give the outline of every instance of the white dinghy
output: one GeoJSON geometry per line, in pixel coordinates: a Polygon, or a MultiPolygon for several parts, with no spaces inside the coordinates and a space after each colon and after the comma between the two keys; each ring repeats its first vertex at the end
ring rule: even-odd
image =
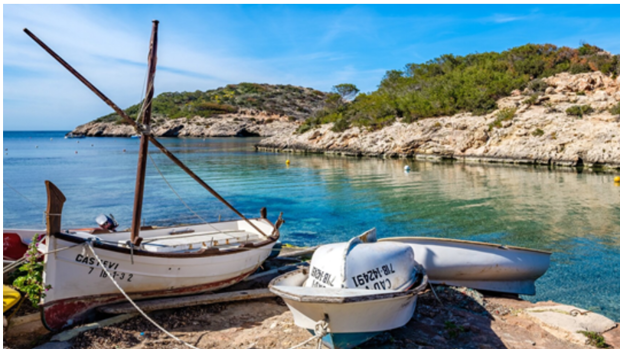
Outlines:
{"type": "Polygon", "coordinates": [[[51,182],[46,181],[48,198],[46,215],[47,225],[45,244],[40,245],[41,252],[45,253],[43,284],[52,286],[41,302],[43,323],[52,331],[86,320],[97,306],[126,300],[119,287],[132,299],[138,299],[199,293],[225,287],[241,281],[255,271],[270,254],[279,236],[279,228],[283,221],[280,217],[274,226],[267,218],[266,209],[261,209],[261,218],[250,220],[238,211],[156,140],[150,131],[150,124],[157,45],[157,33],[158,21],[153,21],[145,99],[141,113],[137,118],[142,124],[137,123],[27,29],[26,33],[44,49],[110,106],[141,135],[132,223],[130,231],[124,232],[115,232],[115,222],[104,215],[100,223],[103,229],[81,229],[73,230],[61,229],[62,208],[66,199],[60,190],[51,182]],[[155,229],[140,226],[149,141],[207,190],[239,216],[241,220],[155,229]]]}
{"type": "Polygon", "coordinates": [[[296,325],[307,329],[317,336],[321,336],[321,340],[332,349],[343,349],[352,348],[368,340],[382,332],[403,326],[411,319],[415,310],[418,294],[427,287],[427,278],[423,267],[414,262],[412,249],[404,244],[388,242],[376,242],[374,229],[345,243],[340,243],[321,246],[314,254],[310,267],[290,272],[272,280],[269,287],[272,292],[283,298],[293,315],[296,325]]]}
{"type": "Polygon", "coordinates": [[[489,243],[440,238],[418,237],[394,237],[381,239],[378,241],[405,243],[413,248],[415,255],[415,261],[425,267],[430,283],[457,286],[463,286],[481,290],[530,295],[536,294],[535,281],[549,269],[551,252],[489,243]]]}

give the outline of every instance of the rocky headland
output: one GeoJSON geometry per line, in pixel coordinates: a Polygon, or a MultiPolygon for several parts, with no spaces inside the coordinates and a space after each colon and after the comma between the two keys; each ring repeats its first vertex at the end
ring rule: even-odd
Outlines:
{"type": "MultiPolygon", "coordinates": [[[[452,116],[425,118],[409,123],[399,119],[389,125],[379,129],[368,127],[351,127],[343,131],[333,130],[333,123],[322,124],[300,134],[298,126],[324,106],[329,94],[301,87],[249,84],[264,89],[262,96],[267,93],[269,105],[248,105],[247,101],[263,97],[240,90],[239,85],[229,85],[217,94],[235,96],[227,101],[234,106],[208,115],[199,115],[171,118],[155,115],[152,130],[156,137],[265,137],[255,147],[260,151],[319,153],[354,156],[393,157],[438,160],[449,160],[547,165],[552,166],[580,166],[616,170],[620,170],[620,110],[620,76],[614,79],[600,72],[577,74],[562,73],[542,79],[546,85],[544,91],[514,90],[510,96],[498,99],[496,111],[483,115],[462,112],[452,116]]],[[[95,137],[128,137],[136,134],[132,127],[107,116],[75,128],[72,133],[95,137]]]]}
{"type": "Polygon", "coordinates": [[[378,130],[356,127],[340,132],[332,131],[333,124],[325,124],[304,133],[282,132],[260,141],[256,148],[263,151],[299,152],[308,153],[326,153],[353,156],[408,157],[419,159],[443,159],[565,166],[581,166],[620,170],[620,114],[609,111],[620,103],[620,77],[614,79],[599,72],[574,74],[562,73],[543,79],[548,87],[538,94],[526,89],[513,91],[511,96],[497,100],[498,109],[488,114],[480,116],[464,113],[449,116],[423,119],[410,123],[399,121],[378,130]]]}
{"type": "MultiPolygon", "coordinates": [[[[190,92],[172,92],[162,93],[153,100],[153,115],[151,126],[153,134],[158,137],[245,137],[249,136],[268,137],[280,134],[289,134],[296,130],[306,118],[322,108],[329,94],[309,88],[287,85],[240,83],[213,90],[190,92]]],[[[80,126],[73,130],[72,134],[93,137],[129,137],[137,134],[135,130],[114,113],[80,126]]],[[[141,103],[124,110],[131,117],[136,119],[141,109],[141,103]]]]}
{"type": "MultiPolygon", "coordinates": [[[[263,137],[269,137],[277,135],[292,134],[301,122],[289,120],[289,116],[278,114],[271,114],[264,111],[259,111],[252,109],[241,109],[236,113],[222,114],[206,118],[199,116],[188,118],[171,119],[163,120],[152,127],[153,134],[157,137],[246,137],[250,136],[263,137]]],[[[89,137],[129,137],[137,134],[131,126],[114,122],[95,121],[77,127],[72,133],[85,135],[89,137]]]]}

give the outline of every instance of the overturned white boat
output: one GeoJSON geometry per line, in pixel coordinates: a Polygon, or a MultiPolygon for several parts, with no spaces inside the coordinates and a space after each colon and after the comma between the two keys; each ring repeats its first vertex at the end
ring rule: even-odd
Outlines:
{"type": "Polygon", "coordinates": [[[153,21],[145,99],[138,119],[143,121],[139,124],[105,96],[27,29],[26,33],[111,107],[141,135],[132,223],[128,232],[115,232],[115,222],[104,216],[101,221],[101,229],[73,230],[61,229],[62,208],[66,199],[60,190],[50,182],[46,181],[48,197],[46,216],[47,226],[45,244],[40,245],[40,250],[45,253],[43,285],[52,285],[41,302],[43,323],[51,330],[57,330],[87,319],[96,306],[126,300],[120,289],[131,298],[136,299],[198,293],[222,288],[240,281],[255,271],[270,254],[279,236],[279,227],[283,222],[281,215],[275,225],[270,223],[265,209],[261,209],[261,219],[249,219],[245,217],[156,140],[150,131],[150,124],[157,45],[157,33],[158,21],[153,21]],[[149,142],[156,146],[159,150],[241,218],[241,220],[155,229],[140,226],[149,142]]]}
{"type": "Polygon", "coordinates": [[[283,298],[293,315],[296,325],[307,329],[321,338],[324,343],[333,349],[353,348],[382,332],[403,326],[412,318],[415,308],[418,294],[427,287],[427,278],[423,267],[416,263],[411,248],[404,244],[388,242],[376,242],[373,230],[348,242],[321,246],[314,254],[310,267],[290,272],[272,280],[269,287],[272,292],[283,298]]]}
{"type": "Polygon", "coordinates": [[[511,246],[479,242],[440,238],[418,237],[395,237],[380,239],[379,241],[404,243],[412,247],[417,262],[425,267],[430,283],[457,286],[463,286],[481,290],[530,295],[536,294],[535,281],[549,269],[551,252],[511,246]]]}

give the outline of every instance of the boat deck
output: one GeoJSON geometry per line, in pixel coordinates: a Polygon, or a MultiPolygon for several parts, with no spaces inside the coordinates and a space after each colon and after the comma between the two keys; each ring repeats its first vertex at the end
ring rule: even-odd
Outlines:
{"type": "MultiPolygon", "coordinates": [[[[143,230],[139,233],[143,239],[142,244],[136,249],[152,252],[180,253],[193,252],[209,248],[229,249],[238,248],[243,245],[261,242],[267,239],[244,221],[233,221],[171,228],[143,230]]],[[[86,239],[96,239],[102,242],[122,247],[127,247],[130,236],[130,232],[97,233],[93,230],[70,230],[63,233],[86,239]]],[[[265,234],[271,233],[273,226],[261,220],[252,220],[265,234]]]]}

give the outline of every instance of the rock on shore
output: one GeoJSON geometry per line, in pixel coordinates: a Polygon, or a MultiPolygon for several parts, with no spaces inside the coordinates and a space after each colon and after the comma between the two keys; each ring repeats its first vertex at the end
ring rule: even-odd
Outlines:
{"type": "MultiPolygon", "coordinates": [[[[254,136],[267,137],[279,134],[291,134],[299,125],[299,121],[290,121],[288,116],[266,113],[248,109],[242,109],[236,114],[223,114],[207,118],[196,116],[190,119],[184,118],[163,120],[155,118],[152,128],[153,134],[158,137],[239,137],[254,136]]],[[[110,122],[91,122],[77,127],[72,133],[92,137],[129,137],[136,134],[135,130],[129,125],[110,122]]]]}
{"type": "Polygon", "coordinates": [[[356,156],[406,157],[536,164],[563,166],[581,166],[620,169],[620,116],[611,114],[608,109],[620,102],[620,77],[615,80],[598,72],[572,75],[564,73],[544,79],[548,86],[531,105],[525,102],[532,97],[530,91],[513,91],[512,96],[500,99],[498,103],[499,109],[487,115],[475,116],[469,113],[459,114],[453,116],[423,119],[410,124],[398,122],[379,130],[372,131],[355,127],[340,133],[331,131],[331,123],[301,134],[282,132],[262,141],[255,147],[259,150],[295,152],[328,153],[356,156]],[[576,105],[588,105],[595,111],[582,117],[567,115],[566,110],[576,105]],[[498,114],[502,108],[517,108],[513,118],[490,127],[496,120],[498,114]]]}

